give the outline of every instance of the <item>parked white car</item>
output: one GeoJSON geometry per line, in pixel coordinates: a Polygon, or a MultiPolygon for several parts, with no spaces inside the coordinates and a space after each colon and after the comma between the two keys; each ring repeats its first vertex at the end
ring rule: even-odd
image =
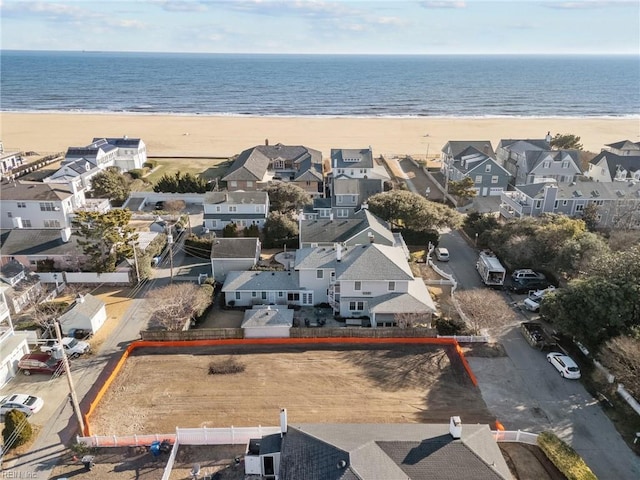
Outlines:
{"type": "Polygon", "coordinates": [[[44,402],[41,398],[24,394],[11,394],[13,395],[8,395],[0,399],[0,415],[4,416],[11,410],[18,410],[29,416],[40,411],[44,404],[44,402]]]}
{"type": "Polygon", "coordinates": [[[581,377],[580,370],[578,366],[573,359],[566,355],[562,353],[556,352],[551,353],[547,354],[547,359],[558,371],[562,377],[569,379],[578,379],[581,377]]]}
{"type": "MultiPolygon", "coordinates": [[[[67,355],[73,358],[75,358],[90,351],[90,346],[88,342],[81,341],[71,337],[62,337],[62,345],[67,355]]],[[[52,339],[40,347],[41,352],[46,353],[51,353],[53,354],[56,349],[61,349],[56,339],[52,339]]]]}
{"type": "Polygon", "coordinates": [[[444,262],[450,261],[449,260],[449,253],[448,249],[441,247],[439,247],[435,249],[435,253],[437,260],[444,262]]]}
{"type": "Polygon", "coordinates": [[[523,302],[525,309],[532,312],[536,312],[540,309],[540,304],[545,295],[555,290],[555,286],[549,286],[548,288],[531,292],[527,298],[523,302]]]}

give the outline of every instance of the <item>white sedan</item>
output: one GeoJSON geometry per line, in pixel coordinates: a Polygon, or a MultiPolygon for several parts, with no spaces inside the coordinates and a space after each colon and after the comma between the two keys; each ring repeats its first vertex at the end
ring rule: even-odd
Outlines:
{"type": "Polygon", "coordinates": [[[3,397],[0,401],[0,415],[4,416],[11,410],[18,410],[29,416],[40,411],[44,404],[44,402],[41,398],[24,394],[14,394],[3,397]]]}
{"type": "Polygon", "coordinates": [[[568,356],[562,353],[556,352],[551,353],[547,354],[547,359],[559,372],[562,377],[570,379],[579,379],[581,375],[580,370],[576,363],[568,356]]]}

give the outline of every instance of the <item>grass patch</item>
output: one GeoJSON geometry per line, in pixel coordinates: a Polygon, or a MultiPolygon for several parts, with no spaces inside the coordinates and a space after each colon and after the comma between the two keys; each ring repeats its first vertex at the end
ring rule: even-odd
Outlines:
{"type": "Polygon", "coordinates": [[[231,163],[229,159],[212,158],[208,159],[194,158],[186,159],[179,159],[164,158],[153,160],[157,162],[157,168],[144,179],[155,185],[164,175],[174,176],[177,172],[184,174],[190,173],[196,176],[209,180],[224,176],[231,163]]]}
{"type": "Polygon", "coordinates": [[[566,476],[568,480],[597,480],[597,478],[581,457],[576,453],[574,449],[560,439],[554,434],[550,432],[543,432],[538,437],[538,444],[544,453],[559,470],[566,476]]]}

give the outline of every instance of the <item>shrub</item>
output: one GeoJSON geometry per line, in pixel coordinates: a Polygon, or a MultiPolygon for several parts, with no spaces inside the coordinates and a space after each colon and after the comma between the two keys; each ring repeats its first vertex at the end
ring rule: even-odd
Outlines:
{"type": "Polygon", "coordinates": [[[586,464],[582,458],[576,453],[574,449],[560,439],[554,434],[550,432],[544,432],[538,435],[538,445],[545,454],[558,469],[565,475],[568,480],[597,480],[597,478],[586,464]]]}
{"type": "Polygon", "coordinates": [[[233,358],[211,362],[209,365],[209,375],[217,375],[215,374],[224,375],[229,374],[240,373],[244,372],[246,367],[233,358]]]}
{"type": "Polygon", "coordinates": [[[10,410],[5,416],[4,421],[5,425],[2,433],[5,446],[10,449],[18,447],[28,442],[33,437],[33,430],[27,419],[26,415],[22,412],[17,410],[10,410]]]}
{"type": "Polygon", "coordinates": [[[470,334],[469,330],[463,320],[459,319],[447,318],[439,318],[433,322],[433,326],[436,328],[438,335],[443,335],[447,336],[454,335],[468,335],[470,334]]]}
{"type": "Polygon", "coordinates": [[[209,259],[211,255],[211,251],[213,243],[213,239],[204,238],[200,238],[195,235],[191,235],[185,240],[184,245],[184,249],[187,254],[196,257],[209,259]]]}
{"type": "Polygon", "coordinates": [[[231,238],[238,237],[238,232],[237,225],[234,223],[229,223],[224,227],[222,232],[224,238],[231,238]]]}
{"type": "Polygon", "coordinates": [[[400,232],[407,245],[420,246],[427,246],[430,242],[437,248],[439,241],[439,234],[436,230],[418,231],[407,229],[393,229],[392,232],[400,232]]]}
{"type": "Polygon", "coordinates": [[[260,231],[258,226],[256,225],[251,225],[246,228],[245,228],[243,233],[245,238],[246,237],[259,237],[260,231]]]}
{"type": "Polygon", "coordinates": [[[136,179],[140,179],[143,177],[144,173],[145,172],[141,169],[132,169],[127,172],[134,180],[136,179]]]}
{"type": "Polygon", "coordinates": [[[143,165],[143,167],[146,167],[152,169],[156,167],[157,165],[157,161],[153,160],[147,160],[143,165]]]}

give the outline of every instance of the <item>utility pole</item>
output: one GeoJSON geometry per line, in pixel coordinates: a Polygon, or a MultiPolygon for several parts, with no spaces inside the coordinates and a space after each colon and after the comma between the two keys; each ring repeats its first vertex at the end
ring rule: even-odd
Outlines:
{"type": "Polygon", "coordinates": [[[73,409],[77,419],[81,433],[84,434],[85,428],[74,385],[67,356],[62,343],[62,335],[59,323],[56,319],[53,323],[56,333],[57,340],[61,350],[63,364],[68,382],[70,392],[69,396],[71,400],[73,409]]]}
{"type": "Polygon", "coordinates": [[[170,267],[170,284],[172,284],[173,278],[173,245],[174,241],[173,239],[173,235],[170,233],[167,237],[167,239],[169,246],[170,267]]]}
{"type": "Polygon", "coordinates": [[[136,283],[140,283],[140,279],[138,262],[136,249],[136,245],[134,243],[133,247],[134,261],[136,272],[136,283]]]}

